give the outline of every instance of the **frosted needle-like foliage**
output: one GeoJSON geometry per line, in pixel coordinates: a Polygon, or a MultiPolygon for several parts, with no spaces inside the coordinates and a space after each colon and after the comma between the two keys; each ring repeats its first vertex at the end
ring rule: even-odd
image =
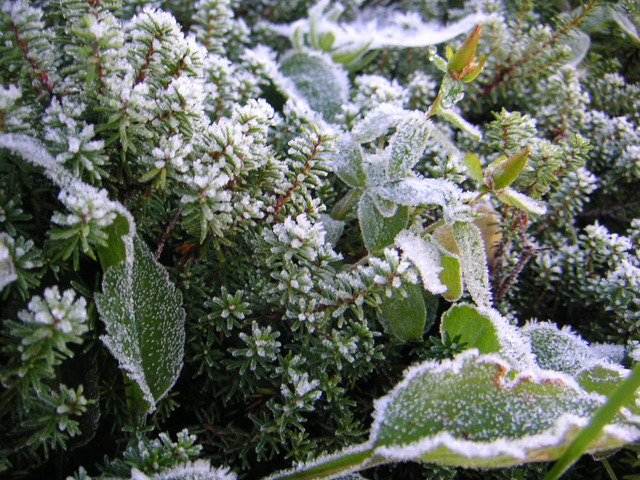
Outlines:
{"type": "Polygon", "coordinates": [[[48,325],[66,334],[76,335],[80,335],[84,333],[89,329],[85,323],[87,319],[86,300],[81,297],[76,299],[74,290],[67,290],[61,294],[57,286],[45,289],[44,294],[44,298],[37,296],[33,297],[28,305],[28,312],[24,311],[20,312],[18,316],[23,322],[32,321],[44,325],[48,325]]]}

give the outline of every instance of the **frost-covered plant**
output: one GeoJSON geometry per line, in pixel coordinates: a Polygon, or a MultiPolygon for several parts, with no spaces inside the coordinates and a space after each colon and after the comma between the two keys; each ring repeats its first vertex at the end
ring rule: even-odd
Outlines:
{"type": "MultiPolygon", "coordinates": [[[[218,0],[145,2],[116,0],[6,1],[0,13],[0,426],[0,473],[9,478],[233,479],[238,478],[542,478],[551,460],[632,447],[640,438],[640,410],[631,370],[640,357],[640,232],[638,104],[640,75],[630,58],[638,54],[638,6],[629,1],[549,2],[488,0],[456,2],[283,1],[218,0]]],[[[627,473],[636,456],[625,449],[600,470],[627,473]]],[[[581,479],[582,462],[569,474],[581,479]]]]}

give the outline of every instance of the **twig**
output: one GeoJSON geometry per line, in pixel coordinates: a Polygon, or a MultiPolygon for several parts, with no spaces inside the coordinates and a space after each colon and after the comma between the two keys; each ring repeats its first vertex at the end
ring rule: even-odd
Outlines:
{"type": "Polygon", "coordinates": [[[180,223],[179,218],[183,210],[183,206],[180,206],[176,213],[167,226],[158,244],[156,251],[154,255],[155,260],[158,260],[161,255],[164,248],[166,242],[172,230],[176,225],[180,223]]]}

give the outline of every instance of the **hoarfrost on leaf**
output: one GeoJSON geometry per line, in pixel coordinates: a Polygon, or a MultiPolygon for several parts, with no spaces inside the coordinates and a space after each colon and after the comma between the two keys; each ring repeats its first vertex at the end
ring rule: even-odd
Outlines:
{"type": "Polygon", "coordinates": [[[487,259],[484,243],[480,231],[476,225],[471,223],[456,222],[453,226],[453,234],[458,247],[462,273],[467,290],[475,302],[480,306],[490,306],[492,298],[489,282],[487,259]]]}
{"type": "Polygon", "coordinates": [[[396,235],[395,244],[403,251],[403,258],[410,260],[420,273],[423,285],[425,289],[434,294],[442,294],[448,289],[441,281],[439,276],[443,269],[441,262],[441,254],[439,248],[432,241],[426,240],[405,230],[396,235]]]}
{"type": "Polygon", "coordinates": [[[104,275],[102,286],[104,292],[96,295],[96,304],[107,331],[101,338],[129,377],[138,384],[150,411],[155,410],[156,402],[169,391],[177,379],[182,366],[185,337],[184,323],[185,313],[181,306],[181,294],[170,281],[166,270],[153,259],[153,255],[138,237],[134,237],[132,258],[110,267],[104,275]]]}
{"type": "Polygon", "coordinates": [[[281,73],[293,83],[295,92],[300,97],[304,99],[314,111],[321,113],[325,120],[331,122],[335,121],[342,111],[342,106],[347,100],[349,89],[349,83],[345,72],[328,58],[322,54],[306,51],[292,51],[282,59],[279,66],[281,73]]]}

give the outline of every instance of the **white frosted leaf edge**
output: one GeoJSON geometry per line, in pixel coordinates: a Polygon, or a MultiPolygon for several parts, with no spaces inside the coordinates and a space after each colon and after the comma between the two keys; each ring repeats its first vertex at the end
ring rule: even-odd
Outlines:
{"type": "Polygon", "coordinates": [[[130,480],[236,480],[236,475],[230,472],[228,468],[215,468],[210,465],[208,461],[204,460],[198,460],[183,464],[160,473],[149,476],[140,471],[136,468],[132,468],[130,480]]]}
{"type": "Polygon", "coordinates": [[[492,295],[489,282],[489,277],[487,259],[485,247],[480,230],[475,224],[471,223],[456,222],[452,227],[455,240],[458,247],[462,274],[466,288],[474,301],[480,306],[490,306],[492,299],[492,295]]]}
{"type": "Polygon", "coordinates": [[[176,382],[182,367],[185,338],[185,312],[182,306],[181,292],[173,285],[165,268],[154,259],[152,254],[137,236],[134,240],[133,262],[123,262],[108,269],[103,278],[102,293],[95,295],[96,303],[100,316],[106,327],[107,334],[99,337],[119,363],[120,368],[126,372],[130,379],[136,382],[149,405],[148,412],[155,411],[157,401],[164,397],[176,382]]]}
{"type": "MultiPolygon", "coordinates": [[[[428,457],[428,461],[452,465],[460,465],[474,467],[516,465],[530,461],[553,460],[544,450],[556,447],[566,447],[590,419],[569,413],[565,413],[559,416],[552,427],[541,433],[523,436],[516,439],[497,438],[489,441],[476,441],[457,438],[445,431],[426,437],[414,442],[398,445],[375,446],[381,427],[387,418],[387,410],[401,392],[406,389],[419,377],[430,374],[447,373],[457,377],[468,364],[493,364],[506,374],[511,368],[498,354],[481,355],[475,348],[459,354],[455,359],[438,362],[430,361],[411,367],[405,372],[403,380],[386,396],[376,400],[370,442],[374,444],[373,457],[384,457],[387,462],[418,460],[437,450],[437,455],[428,457]]],[[[509,380],[503,375],[503,383],[495,388],[504,389],[512,388],[524,380],[535,383],[550,383],[563,386],[580,399],[604,404],[606,397],[585,392],[571,376],[562,373],[539,369],[530,369],[509,380]]],[[[611,424],[606,426],[601,434],[591,445],[588,451],[592,452],[618,447],[640,439],[640,431],[637,427],[639,419],[623,408],[621,414],[625,420],[636,424],[611,424]]],[[[474,406],[469,404],[469,409],[473,410],[474,406]]]]}
{"type": "Polygon", "coordinates": [[[513,325],[498,311],[491,307],[483,307],[467,303],[454,304],[453,308],[465,306],[474,309],[481,315],[489,319],[493,325],[501,347],[500,354],[503,360],[509,362],[513,368],[522,371],[537,368],[536,359],[535,355],[533,355],[530,341],[526,336],[522,334],[521,329],[513,325]]]}
{"type": "Polygon", "coordinates": [[[261,480],[277,480],[290,478],[294,478],[297,473],[307,472],[317,468],[321,468],[325,465],[340,461],[351,456],[357,456],[361,454],[365,457],[361,462],[353,462],[349,467],[341,469],[332,474],[328,473],[321,474],[319,473],[317,478],[321,478],[324,480],[337,479],[346,475],[360,471],[368,467],[370,462],[370,455],[373,443],[369,441],[365,443],[349,447],[335,453],[319,457],[308,462],[299,463],[296,467],[290,469],[279,471],[261,480]]]}
{"type": "MultiPolygon", "coordinates": [[[[416,15],[409,15],[405,13],[382,8],[364,10],[354,21],[347,23],[340,23],[324,18],[315,18],[318,32],[332,32],[335,36],[334,46],[336,50],[355,45],[369,45],[369,49],[380,49],[390,47],[407,48],[434,45],[447,41],[472,29],[476,24],[487,22],[491,17],[482,13],[475,13],[447,26],[435,23],[425,23],[416,15]]],[[[309,19],[301,19],[290,24],[279,24],[265,23],[264,25],[279,34],[292,38],[297,30],[309,34],[311,28],[309,19]]]]}
{"type": "Polygon", "coordinates": [[[352,130],[353,139],[361,143],[366,143],[371,142],[376,139],[387,133],[388,130],[398,124],[409,112],[394,104],[390,103],[384,103],[377,106],[372,110],[366,114],[364,118],[355,124],[352,130]]]}
{"type": "Polygon", "coordinates": [[[419,178],[407,178],[402,180],[392,182],[380,187],[375,187],[370,190],[385,199],[398,204],[409,206],[432,205],[436,205],[444,207],[448,207],[452,204],[460,203],[462,196],[462,190],[450,181],[441,179],[419,178]]]}
{"type": "Polygon", "coordinates": [[[502,202],[528,212],[531,213],[541,215],[546,213],[547,209],[544,203],[519,192],[509,187],[507,187],[496,193],[497,198],[502,202]]]}
{"type": "Polygon", "coordinates": [[[403,230],[395,237],[395,244],[403,251],[403,257],[411,261],[418,270],[421,276],[422,282],[425,289],[434,294],[441,294],[447,291],[447,287],[441,281],[439,276],[443,269],[440,258],[441,258],[440,250],[435,244],[415,235],[407,230],[403,230]]]}

